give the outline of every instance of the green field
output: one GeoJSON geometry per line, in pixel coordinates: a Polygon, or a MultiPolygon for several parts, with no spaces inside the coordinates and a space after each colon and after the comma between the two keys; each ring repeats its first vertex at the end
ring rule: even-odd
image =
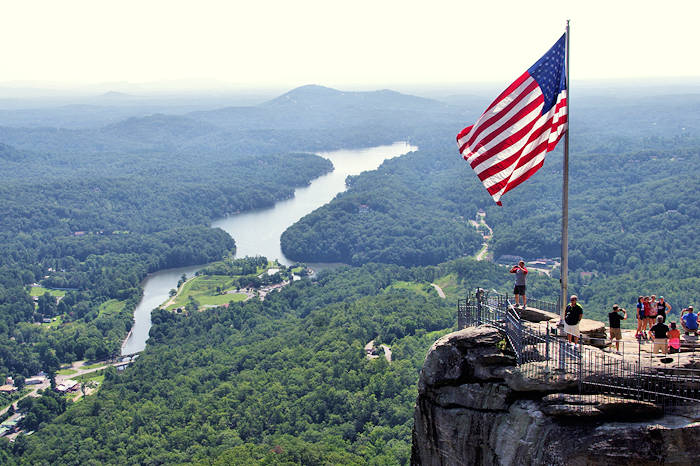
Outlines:
{"type": "Polygon", "coordinates": [[[223,291],[227,291],[232,289],[234,278],[223,275],[202,275],[187,281],[181,288],[173,303],[166,307],[167,311],[187,306],[190,296],[202,305],[221,305],[233,301],[243,301],[248,297],[244,294],[221,294],[217,292],[217,288],[223,291]]]}
{"type": "Polygon", "coordinates": [[[90,365],[85,365],[81,367],[82,369],[86,370],[93,369],[98,367],[105,366],[106,364],[102,362],[98,362],[90,365]]]}
{"type": "Polygon", "coordinates": [[[49,289],[39,286],[35,287],[30,287],[29,292],[30,296],[39,296],[44,295],[47,291],[52,295],[57,297],[61,297],[65,296],[66,292],[62,290],[49,289]]]}
{"type": "Polygon", "coordinates": [[[420,295],[427,296],[435,296],[438,294],[435,290],[430,284],[426,283],[422,283],[402,281],[396,281],[386,288],[385,291],[396,290],[408,290],[420,295]]]}
{"type": "Polygon", "coordinates": [[[56,328],[62,325],[63,323],[63,316],[58,316],[53,318],[52,322],[48,323],[42,323],[42,325],[48,328],[56,328]]]}
{"type": "Polygon", "coordinates": [[[81,383],[85,383],[91,381],[96,381],[100,386],[103,382],[105,377],[103,371],[96,371],[96,372],[85,374],[79,376],[73,379],[81,383]]]}
{"type": "Polygon", "coordinates": [[[100,305],[99,310],[99,316],[101,317],[106,316],[115,315],[121,312],[126,304],[125,301],[121,301],[114,299],[110,299],[100,305]]]}
{"type": "Polygon", "coordinates": [[[441,287],[446,296],[447,299],[457,299],[463,297],[464,293],[464,288],[457,283],[457,276],[455,272],[450,274],[434,280],[434,283],[441,287]]]}
{"type": "Polygon", "coordinates": [[[61,369],[57,371],[57,374],[62,375],[71,375],[77,373],[77,370],[75,370],[71,368],[67,368],[65,369],[61,369]]]}

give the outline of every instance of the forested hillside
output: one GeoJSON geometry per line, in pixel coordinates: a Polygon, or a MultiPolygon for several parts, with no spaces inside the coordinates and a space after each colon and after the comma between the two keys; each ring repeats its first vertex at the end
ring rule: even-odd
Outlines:
{"type": "MultiPolygon", "coordinates": [[[[29,127],[0,127],[0,157],[5,175],[0,192],[0,309],[4,318],[0,330],[0,375],[29,376],[41,369],[53,374],[59,363],[85,358],[103,358],[118,353],[121,340],[131,326],[133,309],[141,294],[140,282],[148,273],[165,268],[211,262],[235,252],[235,242],[222,231],[208,228],[211,221],[224,215],[273,205],[276,201],[292,197],[295,188],[332,169],[329,161],[307,153],[311,150],[369,146],[405,139],[425,111],[442,111],[446,104],[392,92],[346,93],[316,86],[305,86],[257,107],[231,107],[179,115],[157,114],[127,118],[102,126],[75,127],[84,117],[67,115],[65,109],[46,109],[47,122],[66,122],[68,127],[41,127],[40,109],[17,113],[16,120],[6,110],[5,117],[16,122],[35,114],[39,121],[29,127]],[[396,127],[390,123],[410,111],[413,117],[396,127]],[[33,299],[28,294],[47,289],[33,299]],[[28,286],[37,283],[46,288],[28,286]]],[[[92,114],[96,121],[113,119],[109,112],[124,113],[124,107],[75,107],[92,114]]],[[[134,111],[141,116],[144,110],[134,105],[134,111]]]]}
{"type": "MultiPolygon", "coordinates": [[[[639,293],[672,294],[677,310],[695,300],[693,287],[676,288],[673,268],[698,259],[698,239],[693,233],[693,222],[700,219],[700,198],[693,194],[693,180],[697,177],[700,160],[700,115],[697,110],[698,96],[675,99],[679,113],[671,114],[667,96],[639,100],[609,100],[602,117],[598,100],[581,101],[581,111],[572,118],[572,146],[570,168],[569,263],[573,291],[581,294],[594,306],[593,315],[604,316],[604,309],[616,302],[629,306],[639,293]],[[627,289],[605,287],[611,276],[626,276],[627,289]],[[595,278],[581,279],[581,272],[591,272],[595,278]]],[[[457,130],[471,120],[458,121],[456,114],[448,128],[449,119],[444,115],[430,121],[411,139],[421,150],[396,160],[387,161],[376,171],[351,179],[349,190],[289,228],[282,237],[283,251],[298,260],[338,260],[356,264],[373,261],[410,265],[433,263],[475,252],[480,242],[464,225],[480,209],[485,209],[487,222],[495,230],[491,246],[494,256],[519,255],[529,259],[560,256],[561,202],[561,148],[550,154],[544,166],[533,178],[503,199],[504,207],[495,206],[468,165],[461,160],[453,142],[457,130]],[[358,204],[370,205],[369,214],[358,215],[358,204]]]]}
{"type": "MultiPolygon", "coordinates": [[[[115,355],[129,327],[145,274],[164,268],[217,261],[235,252],[235,238],[208,226],[218,216],[271,205],[332,168],[329,162],[308,152],[407,141],[420,149],[384,163],[378,170],[347,178],[349,189],[287,230],[281,239],[285,254],[299,261],[341,261],[354,266],[320,274],[318,281],[300,280],[265,298],[189,314],[156,313],[147,350],[123,373],[108,371],[99,393],[74,404],[48,397],[34,407],[33,436],[21,436],[12,446],[0,440],[0,460],[3,464],[166,463],[402,464],[408,460],[417,371],[430,344],[455,324],[454,299],[475,286],[511,292],[512,277],[503,266],[471,260],[483,239],[469,222],[481,208],[495,234],[488,245],[493,254],[521,255],[528,259],[559,256],[561,180],[561,151],[550,153],[543,169],[496,206],[456,150],[455,134],[481,114],[482,106],[449,104],[387,91],[357,93],[305,85],[262,105],[133,117],[115,121],[106,115],[96,119],[110,124],[63,127],[0,127],[0,161],[6,176],[0,190],[0,375],[29,376],[41,369],[54,373],[61,362],[115,355]],[[391,346],[393,361],[367,359],[362,348],[371,340],[391,346]],[[432,281],[449,288],[447,300],[437,298],[432,281]]],[[[700,200],[691,187],[700,167],[700,97],[690,96],[640,99],[581,98],[572,117],[570,224],[570,290],[581,295],[587,317],[602,317],[612,302],[629,307],[639,293],[663,294],[677,311],[693,302],[700,278],[698,242],[691,228],[700,217],[700,200]]],[[[554,300],[559,287],[556,269],[553,277],[532,274],[528,280],[528,295],[554,300]]]]}
{"type": "MultiPolygon", "coordinates": [[[[149,345],[133,367],[119,375],[109,370],[99,396],[83,400],[16,447],[22,451],[21,464],[53,463],[76,464],[94,461],[102,464],[202,462],[212,464],[250,464],[258,461],[303,464],[402,464],[408,461],[417,376],[427,349],[438,336],[454,327],[455,311],[452,303],[439,298],[428,282],[443,274],[468,275],[479,264],[463,260],[438,267],[408,269],[389,265],[370,265],[324,273],[314,282],[305,279],[262,301],[249,301],[186,316],[159,310],[154,316],[149,345]],[[389,364],[383,356],[370,361],[362,349],[372,339],[391,348],[392,360],[389,364]]],[[[496,286],[510,279],[503,270],[490,265],[482,278],[496,286]]]]}

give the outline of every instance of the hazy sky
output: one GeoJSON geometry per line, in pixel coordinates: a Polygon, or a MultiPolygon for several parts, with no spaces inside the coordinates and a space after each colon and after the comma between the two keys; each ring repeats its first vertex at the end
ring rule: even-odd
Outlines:
{"type": "Polygon", "coordinates": [[[0,38],[2,57],[0,84],[27,82],[63,87],[113,83],[160,83],[167,87],[205,86],[236,87],[291,87],[311,83],[343,88],[372,88],[399,85],[454,84],[476,82],[508,83],[540,57],[564,31],[566,18],[571,19],[571,79],[700,77],[698,17],[700,7],[696,1],[669,0],[658,2],[602,0],[558,1],[495,1],[293,0],[280,1],[262,0],[227,1],[129,0],[109,1],[93,0],[3,0],[0,38]]]}

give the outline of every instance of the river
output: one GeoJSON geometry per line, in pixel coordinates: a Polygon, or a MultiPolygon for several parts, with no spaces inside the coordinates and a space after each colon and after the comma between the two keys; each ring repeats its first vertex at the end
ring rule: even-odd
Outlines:
{"type": "MultiPolygon", "coordinates": [[[[329,202],[339,193],[346,191],[345,180],[347,176],[376,169],[384,160],[403,155],[418,148],[402,141],[394,144],[363,149],[345,150],[317,153],[323,157],[329,159],[333,163],[334,171],[312,180],[309,186],[297,188],[292,198],[277,202],[274,206],[225,217],[212,222],[212,227],[222,228],[235,239],[237,248],[236,255],[240,257],[261,255],[287,265],[293,263],[282,254],[280,243],[280,235],[290,226],[307,214],[329,202]]],[[[176,286],[183,273],[190,277],[198,270],[202,268],[202,265],[163,270],[150,275],[143,281],[144,295],[134,311],[134,325],[122,347],[122,354],[132,354],[142,351],[145,347],[151,325],[150,312],[169,298],[169,291],[176,286]]],[[[323,268],[323,264],[310,264],[316,268],[323,268]]]]}

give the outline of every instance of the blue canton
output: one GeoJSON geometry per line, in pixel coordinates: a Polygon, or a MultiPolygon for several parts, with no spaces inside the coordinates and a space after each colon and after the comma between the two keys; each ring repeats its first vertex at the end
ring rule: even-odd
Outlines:
{"type": "Polygon", "coordinates": [[[564,34],[545,55],[538,60],[533,66],[528,69],[530,76],[538,83],[544,98],[544,106],[542,110],[542,114],[547,113],[556,102],[557,96],[562,90],[566,89],[565,60],[566,35],[564,34]]]}

